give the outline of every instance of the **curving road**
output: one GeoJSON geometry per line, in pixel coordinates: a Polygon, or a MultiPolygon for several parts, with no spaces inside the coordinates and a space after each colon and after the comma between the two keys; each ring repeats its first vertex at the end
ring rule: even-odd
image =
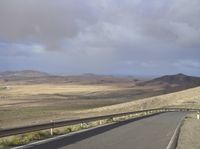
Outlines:
{"type": "Polygon", "coordinates": [[[101,127],[80,133],[64,137],[40,144],[33,145],[28,149],[165,149],[169,143],[172,136],[180,120],[184,117],[186,113],[178,112],[171,112],[167,113],[164,113],[143,119],[135,121],[134,120],[130,120],[107,126],[101,127]]]}

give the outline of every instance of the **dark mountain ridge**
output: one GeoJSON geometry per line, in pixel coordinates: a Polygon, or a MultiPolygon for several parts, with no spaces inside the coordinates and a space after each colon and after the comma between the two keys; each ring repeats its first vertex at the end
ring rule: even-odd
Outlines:
{"type": "Polygon", "coordinates": [[[181,73],[174,75],[168,75],[153,79],[153,80],[145,82],[148,83],[166,83],[170,84],[183,85],[187,84],[190,85],[188,84],[200,85],[200,77],[189,76],[181,73]]]}
{"type": "Polygon", "coordinates": [[[86,84],[102,84],[121,83],[134,84],[139,80],[137,80],[132,77],[118,77],[110,75],[101,75],[91,74],[75,75],[67,76],[51,75],[44,72],[35,71],[31,70],[26,70],[22,71],[8,71],[0,73],[0,82],[12,83],[23,84],[35,84],[50,83],[54,84],[55,83],[67,83],[86,84]]]}
{"type": "Polygon", "coordinates": [[[138,84],[136,85],[143,86],[157,86],[165,91],[165,93],[167,93],[179,91],[191,88],[200,86],[200,77],[189,76],[181,73],[174,75],[167,75],[144,82],[138,84]]]}
{"type": "Polygon", "coordinates": [[[22,71],[10,71],[0,72],[0,77],[4,78],[15,77],[26,77],[24,78],[29,77],[40,77],[49,76],[49,74],[44,72],[37,71],[31,70],[24,70],[22,71]]]}
{"type": "Polygon", "coordinates": [[[131,86],[159,86],[162,88],[173,88],[186,89],[188,88],[200,86],[200,77],[196,77],[190,76],[183,74],[180,73],[175,75],[167,75],[157,78],[153,79],[149,81],[144,81],[138,80],[133,77],[124,77],[108,75],[85,74],[81,75],[65,76],[53,75],[43,72],[31,70],[25,70],[23,71],[11,71],[1,72],[0,75],[0,82],[23,84],[31,84],[52,83],[67,83],[88,84],[108,84],[117,83],[128,84],[131,86]]]}

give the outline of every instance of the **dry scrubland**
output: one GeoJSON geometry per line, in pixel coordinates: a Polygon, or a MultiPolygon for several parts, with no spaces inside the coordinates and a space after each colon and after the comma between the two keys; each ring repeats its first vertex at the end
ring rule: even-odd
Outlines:
{"type": "Polygon", "coordinates": [[[72,94],[92,92],[103,91],[108,90],[116,90],[117,88],[118,87],[109,86],[91,85],[60,85],[44,84],[40,84],[38,85],[16,85],[8,86],[8,87],[7,91],[5,88],[1,93],[1,94],[5,94],[11,96],[9,97],[14,97],[26,95],[30,95],[47,94],[64,93],[72,94]]]}
{"type": "Polygon", "coordinates": [[[79,111],[101,107],[125,102],[130,101],[137,99],[143,98],[146,96],[152,96],[159,92],[153,93],[154,88],[147,87],[139,88],[141,87],[130,88],[129,86],[112,84],[106,85],[92,85],[58,84],[35,84],[33,85],[7,85],[1,86],[0,91],[0,128],[13,127],[51,121],[52,120],[66,119],[70,119],[89,116],[90,113],[79,113],[79,111]]]}
{"type": "Polygon", "coordinates": [[[121,111],[126,112],[124,111],[138,110],[150,108],[169,107],[179,107],[186,108],[184,107],[191,108],[200,108],[200,87],[196,87],[196,88],[189,89],[182,91],[177,92],[164,95],[157,96],[143,99],[131,102],[127,102],[127,103],[113,105],[100,108],[93,109],[85,111],[81,111],[84,112],[105,112],[121,111]]]}
{"type": "MultiPolygon", "coordinates": [[[[105,91],[117,90],[117,88],[110,86],[106,86],[84,85],[58,85],[42,84],[37,85],[14,85],[2,87],[0,91],[0,128],[10,127],[14,127],[20,125],[26,125],[35,123],[39,123],[45,121],[49,121],[52,119],[63,118],[67,117],[68,118],[73,118],[74,114],[73,113],[74,109],[80,109],[78,104],[80,104],[84,109],[84,103],[90,102],[85,100],[80,101],[77,96],[98,93],[105,91]]],[[[92,101],[90,105],[94,104],[95,105],[92,101]]],[[[85,106],[90,106],[89,104],[85,106]]],[[[98,104],[98,102],[95,103],[98,104]]]]}
{"type": "Polygon", "coordinates": [[[88,85],[58,84],[54,85],[50,84],[37,84],[35,85],[18,85],[2,86],[0,89],[0,128],[14,127],[18,126],[27,125],[52,121],[50,120],[70,119],[115,113],[122,112],[145,109],[148,108],[153,108],[169,106],[187,107],[200,108],[200,87],[186,90],[184,91],[158,96],[154,96],[162,93],[155,87],[131,87],[124,85],[88,85]]]}

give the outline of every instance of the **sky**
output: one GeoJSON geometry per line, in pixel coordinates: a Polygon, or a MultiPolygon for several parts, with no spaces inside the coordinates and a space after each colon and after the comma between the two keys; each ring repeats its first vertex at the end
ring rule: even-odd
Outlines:
{"type": "Polygon", "coordinates": [[[158,75],[182,73],[193,75],[200,76],[200,0],[0,0],[0,71],[15,70],[36,70],[59,74],[82,74],[86,73],[124,75],[158,75]]]}

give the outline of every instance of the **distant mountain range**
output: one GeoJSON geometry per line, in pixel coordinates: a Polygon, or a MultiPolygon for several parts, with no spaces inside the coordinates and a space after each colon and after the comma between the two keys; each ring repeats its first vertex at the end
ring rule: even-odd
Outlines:
{"type": "Polygon", "coordinates": [[[200,77],[189,76],[179,73],[181,74],[171,75],[167,75],[147,81],[141,80],[139,80],[133,77],[119,77],[108,75],[102,75],[88,74],[73,76],[65,76],[51,75],[47,73],[43,72],[36,71],[30,70],[25,70],[23,71],[11,71],[1,72],[0,75],[0,82],[7,83],[27,84],[48,83],[67,83],[88,84],[107,84],[111,83],[123,84],[127,84],[131,86],[160,86],[160,88],[178,88],[178,90],[183,89],[199,86],[200,86],[200,77]]]}
{"type": "Polygon", "coordinates": [[[68,83],[87,84],[100,84],[117,83],[121,83],[134,84],[139,80],[132,78],[134,77],[117,77],[109,75],[105,75],[87,74],[80,75],[66,76],[50,75],[50,74],[43,72],[36,71],[30,70],[25,70],[23,71],[11,71],[1,72],[0,75],[0,82],[14,83],[21,84],[27,84],[34,83],[32,84],[45,83],[68,83]]]}
{"type": "Polygon", "coordinates": [[[17,77],[26,77],[24,78],[31,77],[40,77],[49,76],[49,74],[44,72],[37,71],[31,70],[25,70],[23,71],[9,71],[1,72],[0,75],[1,78],[17,77]]]}

